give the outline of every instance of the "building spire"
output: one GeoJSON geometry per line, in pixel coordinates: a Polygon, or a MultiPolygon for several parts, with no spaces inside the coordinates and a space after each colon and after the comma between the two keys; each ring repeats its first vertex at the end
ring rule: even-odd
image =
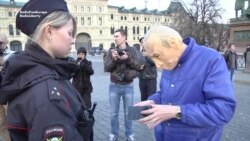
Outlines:
{"type": "Polygon", "coordinates": [[[147,6],[148,0],[144,0],[145,4],[145,9],[147,9],[147,6]]]}
{"type": "Polygon", "coordinates": [[[15,5],[15,0],[10,0],[10,5],[15,5]]]}

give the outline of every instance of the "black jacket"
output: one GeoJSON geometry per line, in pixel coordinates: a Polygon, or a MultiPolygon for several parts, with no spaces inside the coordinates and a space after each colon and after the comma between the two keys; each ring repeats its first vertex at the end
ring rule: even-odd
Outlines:
{"type": "Polygon", "coordinates": [[[235,67],[236,70],[237,68],[237,53],[236,52],[226,51],[224,55],[224,56],[228,69],[231,69],[235,67]],[[235,64],[232,64],[232,60],[234,56],[235,64]]]}
{"type": "Polygon", "coordinates": [[[87,92],[91,93],[93,90],[92,84],[90,78],[90,76],[94,74],[94,71],[92,67],[92,62],[87,60],[86,58],[80,62],[80,65],[78,65],[78,68],[73,78],[73,84],[82,95],[84,93],[82,92],[87,92]]]}
{"type": "MultiPolygon", "coordinates": [[[[0,83],[2,80],[2,76],[0,74],[0,83]]],[[[1,86],[0,85],[0,87],[1,87],[1,86]]]]}
{"type": "Polygon", "coordinates": [[[126,49],[125,49],[128,55],[128,59],[124,60],[118,60],[116,61],[112,59],[112,54],[110,50],[109,51],[104,57],[104,71],[106,72],[110,72],[111,76],[110,77],[111,81],[116,83],[123,84],[128,84],[134,81],[132,80],[138,76],[138,72],[140,69],[141,64],[140,59],[141,56],[139,52],[134,47],[130,47],[127,45],[126,49]]]}
{"type": "Polygon", "coordinates": [[[2,81],[2,86],[0,90],[0,103],[4,104],[8,102],[7,119],[8,127],[12,140],[13,141],[38,141],[54,139],[60,139],[68,141],[83,141],[83,138],[75,125],[79,121],[83,118],[82,114],[84,109],[86,108],[80,95],[74,87],[69,81],[72,72],[74,72],[77,64],[63,60],[51,58],[45,51],[33,42],[32,44],[27,44],[26,51],[16,53],[7,60],[2,73],[3,80],[2,81]]]}
{"type": "Polygon", "coordinates": [[[157,71],[156,66],[152,59],[150,57],[146,56],[144,56],[143,62],[144,66],[143,68],[139,73],[139,79],[153,79],[157,78],[157,71]]]}

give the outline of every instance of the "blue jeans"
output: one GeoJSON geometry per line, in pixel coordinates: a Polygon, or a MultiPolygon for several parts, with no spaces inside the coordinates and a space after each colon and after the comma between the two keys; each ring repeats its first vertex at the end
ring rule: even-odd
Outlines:
{"type": "Polygon", "coordinates": [[[234,80],[234,75],[235,69],[228,69],[230,77],[231,82],[235,81],[234,80]]]}
{"type": "Polygon", "coordinates": [[[125,123],[124,121],[125,127],[125,135],[128,136],[133,134],[132,131],[132,121],[128,119],[128,107],[133,105],[134,88],[133,83],[127,84],[128,85],[123,85],[111,82],[110,81],[109,90],[109,99],[111,111],[111,133],[116,136],[120,135],[119,134],[119,121],[118,117],[119,113],[120,102],[121,96],[123,100],[124,115],[125,123]]]}

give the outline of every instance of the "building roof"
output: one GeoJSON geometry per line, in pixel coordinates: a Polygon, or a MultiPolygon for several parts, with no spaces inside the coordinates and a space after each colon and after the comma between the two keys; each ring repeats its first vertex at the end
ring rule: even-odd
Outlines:
{"type": "Polygon", "coordinates": [[[178,2],[174,2],[172,0],[167,10],[169,13],[175,13],[179,11],[184,9],[185,10],[182,4],[183,3],[178,2]]]}
{"type": "Polygon", "coordinates": [[[11,7],[21,7],[26,3],[24,2],[15,2],[14,0],[10,1],[12,0],[8,1],[0,1],[0,6],[11,7]]]}
{"type": "MultiPolygon", "coordinates": [[[[150,10],[146,8],[142,9],[138,9],[135,7],[128,9],[127,9],[123,6],[121,7],[108,5],[109,8],[117,8],[119,13],[129,13],[138,14],[159,15],[166,15],[177,12],[182,9],[184,9],[181,3],[179,2],[171,1],[170,5],[169,5],[168,9],[162,11],[158,11],[157,9],[150,10]]],[[[15,2],[14,0],[10,0],[8,1],[0,1],[0,6],[11,7],[21,7],[26,3],[24,2],[15,2]]]]}
{"type": "Polygon", "coordinates": [[[135,7],[134,7],[130,9],[126,9],[123,5],[122,7],[112,6],[108,5],[108,7],[113,8],[118,8],[118,12],[121,13],[126,13],[141,14],[147,14],[162,15],[166,15],[171,13],[178,12],[178,11],[183,9],[185,10],[180,2],[171,1],[170,5],[169,5],[168,9],[162,11],[158,11],[157,9],[152,10],[148,10],[147,8],[142,9],[138,9],[135,7]]]}

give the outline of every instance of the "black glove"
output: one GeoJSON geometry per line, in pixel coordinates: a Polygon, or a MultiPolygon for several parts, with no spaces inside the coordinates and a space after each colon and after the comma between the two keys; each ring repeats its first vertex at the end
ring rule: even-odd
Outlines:
{"type": "Polygon", "coordinates": [[[91,131],[92,132],[95,120],[93,116],[91,119],[83,121],[78,121],[76,124],[76,126],[81,135],[83,136],[84,140],[85,141],[85,140],[88,141],[91,135],[91,131]]]}
{"type": "Polygon", "coordinates": [[[79,121],[76,122],[76,126],[82,136],[83,136],[84,140],[88,141],[90,139],[91,133],[92,132],[95,120],[93,115],[94,113],[95,108],[97,104],[95,103],[94,102],[93,107],[91,110],[84,111],[83,116],[83,120],[79,121]]]}

